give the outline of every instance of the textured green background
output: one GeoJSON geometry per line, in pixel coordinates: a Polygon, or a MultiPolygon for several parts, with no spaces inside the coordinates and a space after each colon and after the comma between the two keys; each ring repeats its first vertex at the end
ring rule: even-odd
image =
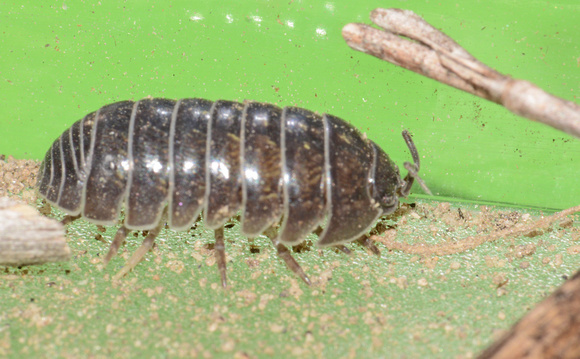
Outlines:
{"type": "MultiPolygon", "coordinates": [[[[157,246],[127,277],[115,282],[110,277],[118,272],[143,239],[130,236],[128,242],[105,269],[100,261],[109,246],[95,239],[97,227],[85,221],[77,221],[68,226],[68,239],[73,255],[70,262],[28,267],[22,269],[0,268],[0,358],[192,358],[347,358],[446,358],[471,359],[528,311],[557,288],[580,267],[579,231],[557,228],[535,237],[503,238],[451,255],[417,255],[396,250],[388,251],[381,243],[382,257],[377,257],[361,246],[349,245],[353,253],[350,257],[331,249],[319,251],[314,248],[293,254],[315,284],[309,288],[288,270],[267,238],[257,237],[252,252],[246,239],[240,237],[239,224],[225,231],[229,289],[221,288],[212,248],[213,232],[202,227],[186,232],[163,230],[157,240],[157,246]]],[[[452,228],[431,214],[424,218],[422,209],[414,215],[407,214],[399,222],[396,241],[411,244],[443,244],[463,240],[480,232],[477,225],[452,228]]],[[[506,212],[489,226],[500,226],[517,212],[506,212]]],[[[479,206],[458,204],[450,209],[456,214],[460,207],[465,214],[479,206]]],[[[109,226],[102,236],[110,242],[117,228],[109,226]]]]}
{"type": "Polygon", "coordinates": [[[577,181],[580,156],[580,142],[551,128],[516,117],[500,107],[350,49],[342,40],[341,29],[348,22],[369,22],[368,15],[375,7],[396,7],[412,9],[453,38],[483,62],[517,78],[526,78],[558,96],[578,102],[580,83],[579,1],[575,0],[555,1],[479,1],[459,2],[437,1],[232,1],[212,2],[187,0],[170,2],[134,1],[69,2],[25,1],[0,3],[0,89],[2,104],[0,108],[0,153],[22,158],[41,159],[53,140],[76,120],[110,102],[149,96],[174,98],[189,97],[238,100],[250,99],[286,105],[296,105],[320,112],[330,112],[351,122],[364,131],[400,164],[410,158],[399,132],[404,128],[411,130],[423,160],[422,176],[436,195],[454,199],[556,209],[577,205],[580,191],[577,181]]]}

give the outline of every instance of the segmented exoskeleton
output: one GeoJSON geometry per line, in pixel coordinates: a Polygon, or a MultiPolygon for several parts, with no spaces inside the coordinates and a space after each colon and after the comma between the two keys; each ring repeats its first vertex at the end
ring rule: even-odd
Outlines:
{"type": "Polygon", "coordinates": [[[164,222],[175,230],[187,230],[203,211],[204,226],[215,230],[217,260],[223,285],[227,286],[223,228],[226,221],[241,211],[241,231],[247,238],[265,234],[271,239],[287,265],[308,284],[308,278],[285,246],[299,244],[325,220],[326,225],[319,235],[318,247],[341,246],[364,235],[380,216],[393,212],[398,207],[399,197],[407,197],[419,169],[418,154],[407,131],[402,132],[415,163],[404,163],[409,173],[402,180],[398,168],[376,144],[365,138],[350,124],[330,114],[320,115],[298,107],[280,108],[274,105],[255,102],[210,101],[202,99],[183,99],[178,101],[148,98],[137,102],[127,101],[110,104],[84,117],[61,135],[47,152],[41,167],[38,185],[41,197],[69,214],[65,223],[80,217],[97,224],[110,225],[117,222],[122,207],[125,215],[123,224],[115,236],[105,260],[110,261],[131,230],[149,230],[143,243],[117,276],[127,274],[150,249],[164,222]]]}

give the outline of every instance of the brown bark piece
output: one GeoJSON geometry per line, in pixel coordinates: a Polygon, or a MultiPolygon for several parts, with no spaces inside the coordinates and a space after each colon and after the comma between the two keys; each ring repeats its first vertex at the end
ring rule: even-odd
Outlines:
{"type": "Polygon", "coordinates": [[[60,261],[67,261],[70,257],[70,251],[65,239],[63,226],[57,221],[41,216],[34,208],[5,197],[0,197],[0,265],[9,266],[18,266],[60,261]]]}
{"type": "Polygon", "coordinates": [[[557,97],[547,93],[530,82],[514,79],[500,73],[480,62],[450,38],[430,25],[410,10],[392,9],[376,9],[371,14],[371,20],[385,31],[363,24],[348,23],[342,30],[343,37],[351,48],[371,55],[483,98],[498,103],[519,116],[543,123],[580,138],[580,105],[557,97]]]}

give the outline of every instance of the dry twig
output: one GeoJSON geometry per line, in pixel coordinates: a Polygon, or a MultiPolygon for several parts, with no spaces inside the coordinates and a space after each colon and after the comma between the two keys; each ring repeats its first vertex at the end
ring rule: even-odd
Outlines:
{"type": "Polygon", "coordinates": [[[69,260],[70,250],[65,240],[63,227],[59,222],[42,216],[33,208],[27,205],[18,203],[6,197],[0,197],[0,265],[11,266],[17,266],[69,260]]]}
{"type": "Polygon", "coordinates": [[[580,138],[580,106],[547,93],[530,82],[517,80],[493,70],[477,60],[450,38],[430,25],[410,10],[392,9],[376,9],[371,14],[371,20],[386,31],[380,30],[367,25],[352,23],[345,26],[342,33],[348,45],[354,49],[374,56],[449,85],[502,105],[516,114],[548,125],[580,138]],[[406,40],[398,35],[406,37],[414,41],[406,40]]]}

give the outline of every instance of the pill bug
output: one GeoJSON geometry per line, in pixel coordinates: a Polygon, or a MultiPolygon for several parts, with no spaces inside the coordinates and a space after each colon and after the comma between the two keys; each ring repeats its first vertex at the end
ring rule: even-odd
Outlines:
{"type": "Polygon", "coordinates": [[[51,204],[68,213],[63,222],[68,223],[81,217],[100,225],[116,224],[124,207],[124,220],[113,240],[104,260],[107,264],[132,230],[148,230],[148,235],[116,277],[121,277],[134,268],[151,247],[163,224],[175,230],[187,230],[202,213],[205,226],[215,231],[216,257],[223,287],[227,284],[224,242],[224,223],[240,211],[241,233],[250,238],[264,233],[270,238],[287,266],[309,285],[309,279],[286,247],[299,244],[313,231],[319,234],[318,247],[336,246],[347,251],[343,245],[364,235],[380,216],[391,213],[398,207],[399,197],[407,197],[415,178],[429,192],[418,176],[419,156],[408,132],[402,132],[415,163],[404,162],[408,173],[403,180],[398,168],[381,148],[363,136],[349,123],[329,114],[320,115],[298,107],[281,108],[271,104],[247,101],[243,103],[223,100],[183,99],[177,101],[159,98],[148,98],[136,102],[126,101],[106,105],[75,123],[55,141],[42,162],[37,185],[40,195],[51,204]]]}

